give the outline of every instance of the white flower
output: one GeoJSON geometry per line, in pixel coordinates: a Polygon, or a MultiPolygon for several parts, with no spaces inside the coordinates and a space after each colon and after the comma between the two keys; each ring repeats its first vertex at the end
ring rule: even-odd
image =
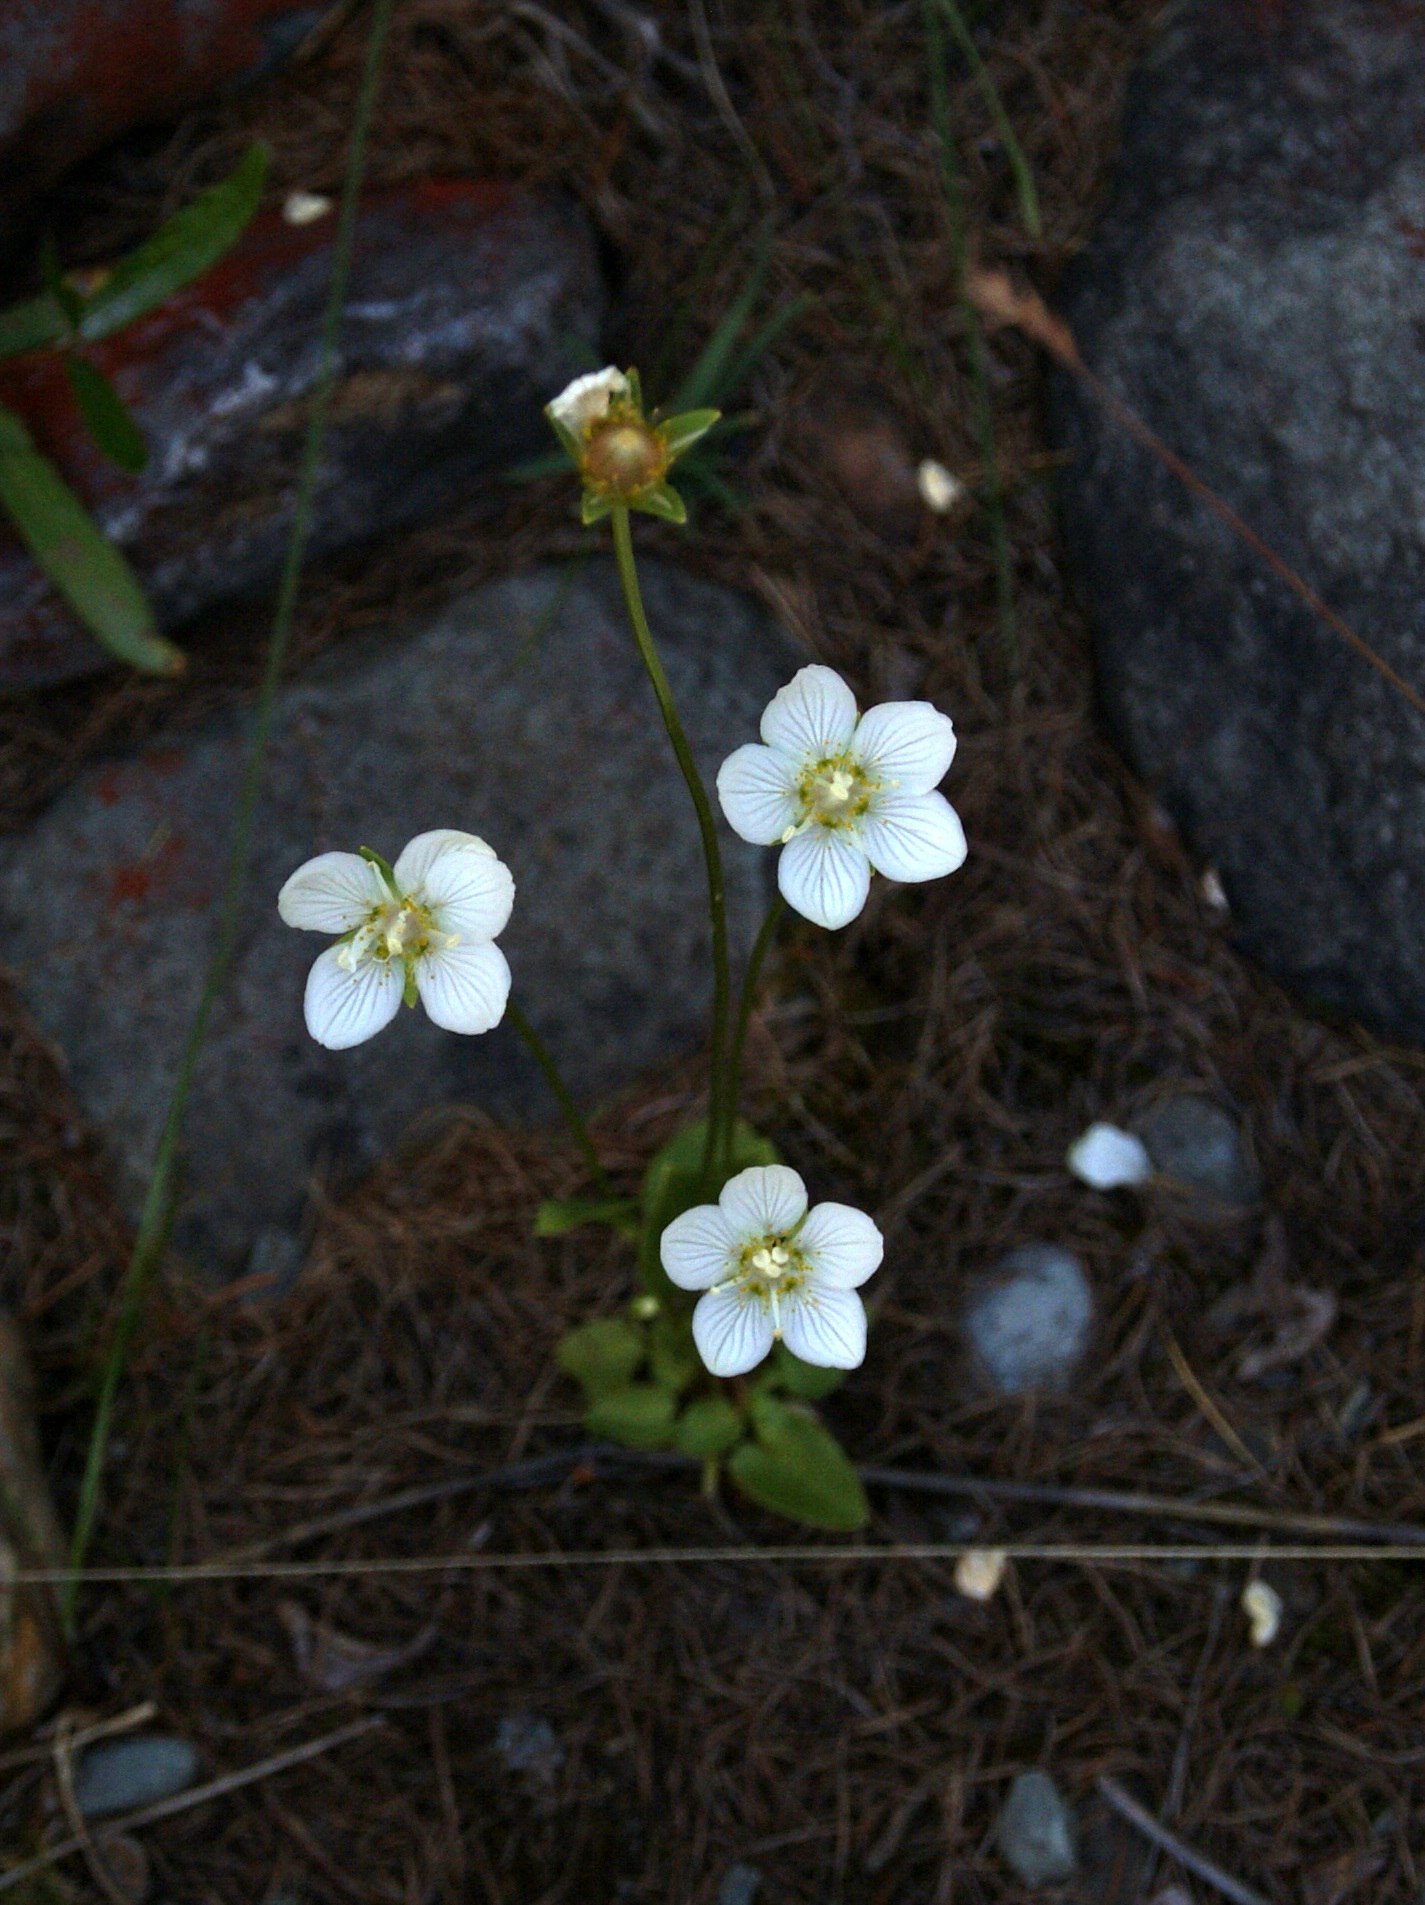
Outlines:
{"type": "Polygon", "coordinates": [[[546,407],[550,416],[575,436],[582,437],[590,426],[606,417],[613,400],[627,398],[631,392],[628,378],[616,368],[610,367],[578,377],[546,407]]]}
{"type": "Polygon", "coordinates": [[[965,485],[942,464],[934,459],[927,458],[921,461],[916,472],[918,490],[922,500],[934,513],[947,514],[965,493],[965,485]]]}
{"type": "Polygon", "coordinates": [[[793,909],[825,928],[841,927],[859,915],[868,895],[871,868],[898,881],[925,881],[954,872],[967,855],[959,817],[935,789],[953,760],[957,740],[950,719],[924,701],[885,703],[859,717],[851,688],[829,667],[811,664],[775,695],[761,718],[762,745],[744,744],[723,762],[716,781],[721,806],[735,832],[756,845],[785,844],[778,866],[779,889],[793,909]]]}
{"type": "Polygon", "coordinates": [[[512,978],[503,953],[492,942],[509,920],[514,894],[513,876],[485,842],[470,834],[442,828],[413,838],[391,869],[376,857],[331,851],[306,862],[286,881],[277,899],[281,918],[293,927],[342,935],[340,943],[322,953],[310,971],[304,1002],[307,1027],[316,1042],[336,1051],[359,1044],[391,1022],[402,1002],[420,999],[432,1020],[444,1029],[471,1034],[489,1031],[503,1018],[512,978]]]}
{"type": "Polygon", "coordinates": [[[1111,1124],[1096,1121],[1086,1129],[1068,1150],[1065,1163],[1070,1172],[1092,1188],[1105,1189],[1141,1184],[1153,1176],[1153,1166],[1146,1148],[1138,1137],[1111,1124]]]}
{"type": "Polygon", "coordinates": [[[691,1319],[695,1343],[708,1369],[719,1378],[744,1374],[767,1356],[777,1338],[806,1363],[849,1370],[864,1361],[867,1317],[856,1289],[880,1266],[884,1239],[870,1217],[850,1206],[827,1201],[807,1212],[807,1190],[798,1172],[776,1164],[747,1168],[724,1185],[717,1204],[697,1206],[676,1218],[662,1233],[659,1256],[671,1281],[683,1289],[704,1291],[691,1319]]]}

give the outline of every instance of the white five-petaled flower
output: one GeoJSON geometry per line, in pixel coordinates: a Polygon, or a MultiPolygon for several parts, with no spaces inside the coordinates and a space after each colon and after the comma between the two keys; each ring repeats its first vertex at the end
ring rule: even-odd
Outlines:
{"type": "Polygon", "coordinates": [[[671,1281],[683,1289],[704,1291],[693,1313],[692,1332],[701,1358],[715,1377],[742,1375],[763,1360],[779,1337],[803,1362],[848,1370],[864,1361],[867,1316],[857,1291],[883,1260],[883,1239],[872,1219],[853,1207],[828,1201],[808,1210],[805,1184],[797,1172],[782,1165],[749,1167],[725,1183],[717,1204],[696,1206],[676,1218],[662,1233],[659,1256],[671,1281]]]}
{"type": "Polygon", "coordinates": [[[859,717],[852,689],[830,667],[811,664],[778,692],[761,717],[762,744],[744,744],[725,760],[718,774],[717,791],[726,817],[739,836],[758,845],[784,844],[777,871],[781,894],[795,910],[822,927],[837,928],[855,919],[866,902],[872,867],[890,879],[917,882],[944,876],[960,866],[967,852],[959,816],[935,789],[953,760],[957,740],[950,719],[925,701],[885,703],[859,717]]]}
{"type": "Polygon", "coordinates": [[[307,1028],[318,1043],[337,1051],[359,1044],[389,1024],[403,1001],[420,1001],[435,1024],[458,1033],[483,1033],[498,1024],[506,1008],[512,975],[502,952],[492,943],[510,918],[514,893],[512,874],[484,841],[468,833],[443,828],[417,835],[390,868],[375,855],[328,852],[309,860],[289,877],[277,898],[281,918],[293,927],[341,935],[340,943],[322,952],[310,971],[304,1001],[307,1028]]]}
{"type": "Polygon", "coordinates": [[[629,397],[630,387],[628,377],[613,366],[575,378],[547,407],[552,417],[576,437],[582,437],[590,425],[600,421],[607,415],[612,402],[629,397]]]}

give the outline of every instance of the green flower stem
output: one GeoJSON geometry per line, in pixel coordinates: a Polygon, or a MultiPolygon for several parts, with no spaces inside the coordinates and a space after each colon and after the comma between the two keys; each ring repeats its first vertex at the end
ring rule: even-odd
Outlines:
{"type": "Polygon", "coordinates": [[[706,868],[713,957],[713,998],[707,1143],[702,1166],[706,1191],[714,1193],[713,1177],[718,1158],[718,1136],[725,1110],[725,1064],[731,992],[724,874],[711,804],[673,701],[670,687],[648,625],[637,580],[628,508],[617,504],[610,513],[618,568],[637,644],[661,711],[670,740],[696,812],[706,868]]]}
{"type": "Polygon", "coordinates": [[[558,1104],[567,1126],[601,1190],[610,1198],[616,1197],[617,1193],[602,1165],[586,1123],[550,1052],[514,999],[510,998],[506,1007],[506,1018],[528,1049],[558,1104]]]}
{"type": "Polygon", "coordinates": [[[320,346],[320,377],[306,435],[288,545],[253,730],[244,767],[215,949],[173,1086],[124,1281],[119,1318],[106,1355],[70,1547],[71,1574],[62,1592],[61,1609],[66,1632],[71,1631],[80,1577],[92,1536],[116,1396],[150,1285],[160,1263],[172,1212],[175,1158],[191,1086],[212,1010],[227,978],[238,937],[241,901],[249,867],[254,818],[277,690],[286,653],[313,508],[318,469],[335,386],[335,351],[350,269],[361,180],[382,55],[395,0],[376,0],[353,126],[320,346]]]}
{"type": "Polygon", "coordinates": [[[742,1063],[747,1032],[763,964],[787,905],[780,892],[775,897],[765,917],[751,952],[741,993],[727,1070],[723,1129],[720,1138],[722,1167],[727,1170],[732,1165],[733,1135],[738,1111],[742,1063]]]}

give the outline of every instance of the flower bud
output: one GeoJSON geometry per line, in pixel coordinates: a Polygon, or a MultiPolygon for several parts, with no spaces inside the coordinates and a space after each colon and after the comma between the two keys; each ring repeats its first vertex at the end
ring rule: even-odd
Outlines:
{"type": "Polygon", "coordinates": [[[584,458],[584,470],[587,478],[600,492],[622,498],[635,497],[660,482],[668,467],[667,450],[659,435],[640,421],[625,418],[612,421],[595,431],[588,443],[584,458]]]}

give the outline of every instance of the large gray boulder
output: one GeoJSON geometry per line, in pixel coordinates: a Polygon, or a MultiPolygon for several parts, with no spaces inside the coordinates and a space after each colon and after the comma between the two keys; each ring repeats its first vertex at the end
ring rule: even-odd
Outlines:
{"type": "MultiPolygon", "coordinates": [[[[322,671],[280,695],[236,962],[197,1069],[185,1138],[186,1191],[176,1235],[185,1251],[215,1270],[284,1263],[315,1180],[342,1181],[377,1158],[421,1115],[462,1104],[507,1120],[542,1121],[556,1114],[542,1082],[507,1025],[476,1039],[440,1032],[417,1009],[358,1049],[332,1054],[309,1039],[301,1019],[305,973],[328,939],[281,925],[274,901],[285,876],[315,852],[369,845],[392,859],[417,831],[448,825],[483,835],[512,869],[517,886],[514,916],[502,939],[519,997],[581,1097],[595,1099],[704,1037],[709,968],[703,867],[694,819],[629,632],[612,564],[602,561],[502,580],[461,599],[408,638],[330,654],[322,671]]],[[[65,1055],[81,1101],[108,1138],[131,1206],[140,1194],[210,954],[249,722],[243,718],[96,770],[72,786],[27,835],[6,844],[0,869],[0,927],[7,960],[38,1023],[65,1055]]],[[[799,659],[750,600],[651,562],[643,566],[647,606],[698,760],[710,782],[722,756],[755,733],[760,711],[799,659]]],[[[735,947],[746,951],[769,896],[774,857],[723,835],[735,947]]]]}
{"type": "MultiPolygon", "coordinates": [[[[1131,87],[1114,196],[1089,247],[1065,278],[1059,301],[1087,362],[1408,681],[1425,691],[1425,12],[1361,0],[1292,0],[1288,6],[1193,0],[1175,13],[1131,87]]],[[[1052,400],[1059,441],[1072,455],[1061,486],[1069,549],[1090,601],[1102,705],[1125,754],[1221,876],[1243,948],[1306,995],[1415,1040],[1425,1036],[1425,720],[1081,388],[1060,377],[1052,400]]]]}

